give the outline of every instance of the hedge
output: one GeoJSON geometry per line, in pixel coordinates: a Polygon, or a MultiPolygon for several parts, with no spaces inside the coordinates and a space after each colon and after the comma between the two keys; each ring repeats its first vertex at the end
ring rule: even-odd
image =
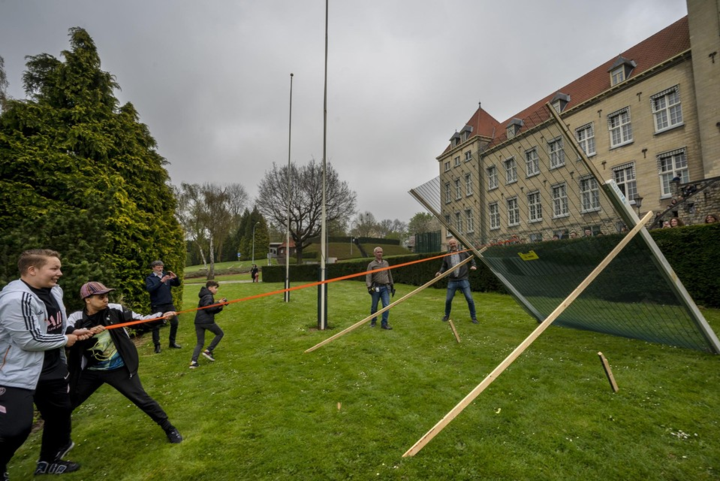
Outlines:
{"type": "MultiPolygon", "coordinates": [[[[720,276],[717,272],[720,261],[720,223],[668,229],[657,229],[649,232],[690,294],[699,306],[720,308],[720,276]]],[[[658,301],[647,294],[658,291],[658,277],[647,277],[645,281],[630,280],[623,273],[624,269],[611,268],[604,272],[614,287],[614,301],[642,300],[658,301]]],[[[393,271],[394,282],[418,286],[431,279],[440,266],[441,259],[414,264],[393,271]]],[[[472,291],[479,292],[506,292],[505,288],[482,262],[478,262],[478,269],[470,277],[472,291]]],[[[367,259],[357,261],[326,265],[326,275],[328,279],[364,272],[368,263],[367,259]]],[[[315,282],[319,280],[319,265],[291,265],[290,282],[315,282]]],[[[567,242],[596,242],[598,248],[608,249],[618,241],[609,235],[595,238],[561,241],[546,241],[545,246],[545,256],[553,256],[549,243],[559,248],[567,242]]],[[[285,266],[268,266],[261,269],[264,282],[283,282],[285,277],[285,266]]],[[[572,255],[567,255],[566,250],[557,249],[558,255],[547,259],[560,263],[586,262],[584,250],[580,249],[572,255]]],[[[438,256],[441,253],[432,253],[392,257],[388,259],[391,266],[438,256]]],[[[650,258],[636,256],[633,260],[634,272],[647,272],[653,262],[650,258]]],[[[525,252],[532,248],[532,244],[520,244],[509,248],[525,252]]],[[[434,284],[434,288],[445,288],[448,280],[444,279],[434,284]]],[[[628,247],[627,254],[638,243],[634,240],[628,247]]],[[[364,275],[354,279],[364,282],[364,275]]]]}

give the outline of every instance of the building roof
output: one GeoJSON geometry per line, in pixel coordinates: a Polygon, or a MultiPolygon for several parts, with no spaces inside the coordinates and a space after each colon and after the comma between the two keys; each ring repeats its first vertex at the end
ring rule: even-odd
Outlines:
{"type": "MultiPolygon", "coordinates": [[[[570,99],[564,110],[572,108],[594,97],[611,88],[609,72],[622,56],[622,61],[633,61],[636,66],[627,78],[632,78],[674,57],[690,48],[688,17],[686,16],[669,26],[609,60],[581,77],[549,94],[503,122],[499,123],[479,107],[468,123],[476,122],[480,125],[473,132],[473,136],[478,134],[493,138],[489,146],[497,145],[507,140],[506,128],[515,119],[523,119],[523,130],[527,130],[548,117],[547,111],[538,118],[538,112],[559,93],[567,95],[570,99]],[[487,135],[491,126],[495,135],[487,135]]],[[[452,149],[450,144],[444,152],[452,149]]]]}

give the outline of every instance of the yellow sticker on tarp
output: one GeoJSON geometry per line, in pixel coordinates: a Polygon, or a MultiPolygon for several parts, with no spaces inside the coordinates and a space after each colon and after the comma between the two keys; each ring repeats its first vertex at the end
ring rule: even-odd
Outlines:
{"type": "Polygon", "coordinates": [[[535,250],[532,250],[527,253],[525,253],[519,252],[518,254],[521,258],[522,260],[526,261],[535,260],[539,259],[538,255],[533,251],[535,250]]]}

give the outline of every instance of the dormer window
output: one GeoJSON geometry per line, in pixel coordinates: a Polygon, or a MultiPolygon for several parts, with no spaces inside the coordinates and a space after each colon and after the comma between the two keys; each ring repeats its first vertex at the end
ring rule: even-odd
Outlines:
{"type": "Polygon", "coordinates": [[[463,142],[468,140],[470,137],[472,133],[473,128],[469,125],[465,125],[463,129],[461,130],[462,140],[463,142]]]}
{"type": "Polygon", "coordinates": [[[551,101],[552,107],[559,113],[563,112],[565,108],[570,101],[571,100],[570,96],[561,92],[557,92],[551,101]]]}
{"type": "Polygon", "coordinates": [[[461,135],[457,132],[455,132],[453,136],[452,136],[450,140],[451,144],[453,147],[458,146],[461,142],[461,135]]]}
{"type": "Polygon", "coordinates": [[[507,136],[508,140],[514,138],[518,134],[520,130],[523,125],[523,121],[519,119],[515,118],[510,121],[506,128],[507,136]]]}
{"type": "Polygon", "coordinates": [[[608,71],[610,74],[611,86],[614,86],[624,81],[629,78],[633,70],[636,66],[636,62],[627,59],[621,56],[619,56],[613,64],[608,71]]]}

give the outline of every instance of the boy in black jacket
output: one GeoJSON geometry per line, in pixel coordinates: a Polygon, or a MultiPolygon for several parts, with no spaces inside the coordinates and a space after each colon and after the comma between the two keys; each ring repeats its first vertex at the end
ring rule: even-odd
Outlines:
{"type": "Polygon", "coordinates": [[[215,305],[214,295],[218,293],[219,283],[211,280],[206,282],[206,286],[201,288],[199,295],[200,300],[198,306],[200,309],[196,312],[195,321],[195,328],[197,339],[197,343],[193,352],[190,369],[194,369],[198,367],[198,357],[203,348],[205,340],[205,330],[212,332],[215,336],[206,350],[201,353],[211,361],[215,361],[213,351],[225,334],[220,327],[216,324],[214,318],[217,313],[221,312],[225,303],[227,303],[227,299],[223,298],[219,301],[219,305],[215,305]]]}
{"type": "MultiPolygon", "coordinates": [[[[85,303],[85,309],[71,314],[68,318],[68,324],[77,328],[86,328],[95,335],[92,339],[75,343],[70,352],[69,363],[71,394],[73,409],[78,407],[104,383],[112,386],[142,410],[165,431],[168,441],[172,443],[180,443],[183,439],[179,432],[170,422],[167,415],[158,403],[145,392],[138,375],[139,357],[135,346],[124,327],[107,330],[106,326],[137,320],[156,318],[163,314],[159,313],[148,316],[143,316],[125,309],[120,304],[108,304],[108,293],[114,290],[98,282],[88,282],[81,287],[80,294],[85,303]]],[[[174,316],[175,312],[170,311],[165,316],[174,316]]]]}

